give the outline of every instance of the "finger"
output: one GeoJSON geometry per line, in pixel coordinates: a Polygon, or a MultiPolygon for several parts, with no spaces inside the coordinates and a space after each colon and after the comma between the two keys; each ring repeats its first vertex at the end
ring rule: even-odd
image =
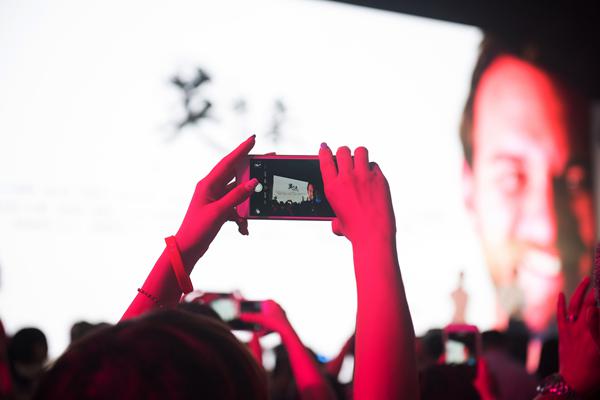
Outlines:
{"type": "Polygon", "coordinates": [[[598,308],[594,306],[589,306],[586,310],[586,321],[588,330],[597,346],[600,351],[600,313],[598,308]]]}
{"type": "Polygon", "coordinates": [[[566,320],[566,302],[564,293],[560,292],[558,297],[557,306],[557,315],[556,315],[558,327],[559,327],[559,332],[561,331],[561,327],[565,324],[566,320]]]}
{"type": "Polygon", "coordinates": [[[487,363],[483,357],[479,357],[478,359],[477,357],[477,364],[476,377],[479,379],[487,379],[489,373],[487,365],[487,363]]]}
{"type": "Polygon", "coordinates": [[[225,194],[229,192],[231,190],[237,186],[238,182],[237,181],[233,181],[228,184],[227,185],[224,190],[223,194],[225,194]]]}
{"type": "Polygon", "coordinates": [[[389,193],[389,184],[379,165],[375,162],[370,162],[371,172],[377,176],[381,179],[383,179],[383,181],[389,193]]]}
{"type": "Polygon", "coordinates": [[[365,173],[369,171],[369,161],[368,150],[362,146],[355,149],[354,154],[354,168],[362,173],[365,173]]]}
{"type": "Polygon", "coordinates": [[[338,236],[344,236],[343,229],[340,221],[338,221],[340,220],[336,218],[332,220],[332,232],[338,236]]]}
{"type": "Polygon", "coordinates": [[[374,162],[370,162],[369,164],[370,168],[371,171],[378,175],[383,175],[383,174],[378,163],[374,162]]]}
{"type": "Polygon", "coordinates": [[[580,283],[575,290],[572,296],[568,306],[568,315],[576,317],[579,315],[584,298],[585,294],[590,282],[590,277],[585,277],[580,283]]]}
{"type": "MultiPolygon", "coordinates": [[[[247,236],[249,235],[248,224],[248,222],[246,218],[240,217],[238,216],[239,218],[235,221],[238,227],[238,230],[240,234],[247,236]]],[[[237,215],[237,211],[235,211],[236,215],[237,215]]]]}
{"type": "Polygon", "coordinates": [[[276,309],[280,307],[278,303],[271,299],[266,299],[261,302],[261,310],[267,314],[271,311],[276,309]]]}
{"type": "Polygon", "coordinates": [[[321,174],[323,179],[324,185],[327,186],[337,175],[337,168],[334,161],[332,152],[326,143],[322,143],[319,152],[319,158],[321,174]]]}
{"type": "Polygon", "coordinates": [[[254,178],[253,179],[237,186],[231,190],[225,195],[214,203],[223,212],[228,215],[230,209],[238,205],[242,202],[249,197],[254,190],[258,183],[258,179],[254,178]]]}
{"type": "Polygon", "coordinates": [[[264,320],[264,316],[258,313],[242,313],[239,315],[239,319],[245,322],[254,323],[261,325],[263,324],[264,320]]]}
{"type": "Polygon", "coordinates": [[[336,159],[337,163],[338,171],[340,175],[349,174],[353,171],[353,162],[350,150],[347,146],[343,146],[337,149],[336,155],[336,159]]]}
{"type": "Polygon", "coordinates": [[[229,183],[223,188],[224,187],[217,188],[210,193],[208,199],[211,203],[212,202],[217,200],[237,186],[238,182],[237,181],[233,181],[229,183]]]}
{"type": "Polygon", "coordinates": [[[276,152],[269,152],[262,155],[266,156],[271,156],[276,155],[276,152]]]}
{"type": "MultiPolygon", "coordinates": [[[[588,306],[592,306],[595,305],[595,299],[594,290],[590,289],[585,296],[585,298],[583,301],[582,307],[582,311],[586,311],[585,310],[588,306]]],[[[591,279],[590,282],[591,284],[591,279]]]]}
{"type": "Polygon", "coordinates": [[[222,159],[210,172],[205,179],[209,187],[218,186],[225,186],[235,175],[235,166],[242,161],[244,157],[246,157],[255,144],[255,134],[243,142],[234,150],[222,159]]]}
{"type": "Polygon", "coordinates": [[[243,235],[249,235],[247,219],[242,217],[238,214],[237,210],[233,208],[229,208],[229,215],[228,220],[236,223],[238,227],[238,231],[243,235]]]}

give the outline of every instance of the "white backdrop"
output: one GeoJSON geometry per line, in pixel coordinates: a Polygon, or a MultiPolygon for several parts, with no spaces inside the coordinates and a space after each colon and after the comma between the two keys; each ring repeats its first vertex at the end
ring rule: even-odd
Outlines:
{"type": "MultiPolygon", "coordinates": [[[[324,140],[332,147],[366,145],[390,181],[397,218],[400,264],[417,333],[448,322],[453,311],[449,296],[462,269],[466,272],[465,284],[474,300],[469,305],[471,320],[485,329],[493,319],[491,289],[469,221],[463,209],[460,183],[461,153],[458,138],[458,124],[480,36],[475,28],[326,2],[306,0],[200,1],[32,1],[7,0],[0,2],[0,316],[10,334],[27,325],[40,326],[49,337],[51,354],[57,356],[67,344],[70,325],[78,319],[117,322],[164,246],[163,238],[176,231],[197,180],[229,149],[254,132],[258,135],[256,153],[315,154],[324,140]],[[214,77],[205,93],[214,103],[214,119],[185,130],[174,140],[173,125],[181,115],[180,93],[168,82],[173,74],[200,65],[214,77]],[[282,98],[287,108],[282,139],[276,146],[267,134],[275,98],[282,98]],[[240,97],[247,99],[247,111],[242,117],[230,106],[240,97]]],[[[273,298],[281,303],[306,344],[328,357],[336,352],[353,329],[356,305],[351,249],[346,240],[333,235],[327,222],[251,222],[249,238],[240,236],[233,225],[226,225],[192,275],[196,288],[223,291],[239,289],[250,299],[273,298]],[[273,261],[288,253],[305,255],[282,265],[273,261]]]]}

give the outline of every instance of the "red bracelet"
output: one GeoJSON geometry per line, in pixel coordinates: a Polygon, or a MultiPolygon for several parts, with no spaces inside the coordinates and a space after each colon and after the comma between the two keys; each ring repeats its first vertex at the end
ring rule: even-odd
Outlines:
{"type": "Polygon", "coordinates": [[[186,272],[184,266],[175,236],[170,236],[165,239],[172,267],[177,279],[180,288],[184,294],[186,294],[194,290],[193,285],[189,276],[186,272]]]}

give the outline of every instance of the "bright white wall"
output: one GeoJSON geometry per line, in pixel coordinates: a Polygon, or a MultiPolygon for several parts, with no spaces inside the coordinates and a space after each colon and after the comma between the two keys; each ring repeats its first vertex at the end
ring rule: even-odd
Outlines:
{"type": "MultiPolygon", "coordinates": [[[[177,230],[195,184],[224,153],[252,133],[258,134],[257,152],[315,154],[322,140],[334,147],[366,145],[390,181],[398,223],[399,258],[417,333],[448,322],[452,311],[449,296],[460,270],[466,270],[466,286],[477,300],[470,303],[471,319],[485,328],[491,321],[491,285],[484,272],[477,244],[462,206],[460,184],[461,153],[458,140],[458,122],[481,34],[474,28],[326,2],[305,0],[203,1],[6,1],[0,2],[0,316],[10,334],[25,325],[39,326],[48,334],[52,354],[57,356],[67,343],[70,324],[79,319],[117,321],[163,248],[163,238],[177,230]],[[172,125],[181,113],[179,95],[168,82],[172,74],[200,64],[215,77],[210,89],[217,120],[184,131],[179,139],[172,140],[172,125]],[[284,140],[275,147],[265,135],[274,98],[282,97],[289,109],[284,140]],[[241,119],[230,108],[239,95],[249,99],[248,117],[241,119]]],[[[327,223],[293,222],[252,222],[250,237],[239,237],[234,226],[226,225],[192,275],[196,287],[208,290],[240,289],[249,298],[274,298],[282,304],[305,342],[326,356],[335,353],[354,328],[355,292],[350,246],[344,239],[333,236],[327,223]]]]}

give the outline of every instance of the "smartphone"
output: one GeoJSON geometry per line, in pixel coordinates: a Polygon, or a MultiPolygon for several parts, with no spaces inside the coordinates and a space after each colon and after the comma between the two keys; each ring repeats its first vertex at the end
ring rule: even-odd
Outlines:
{"type": "Polygon", "coordinates": [[[236,317],[228,322],[228,323],[233,330],[256,331],[260,330],[262,328],[256,324],[243,321],[239,319],[239,313],[256,313],[261,312],[261,301],[248,301],[244,300],[238,302],[238,313],[236,317]]]}
{"type": "Polygon", "coordinates": [[[318,156],[250,155],[238,167],[236,174],[237,182],[243,182],[256,178],[259,182],[253,194],[244,202],[236,207],[238,214],[242,217],[252,219],[316,220],[332,220],[335,215],[325,195],[318,156]]]}
{"type": "Polygon", "coordinates": [[[260,312],[262,301],[251,301],[241,300],[239,293],[222,293],[194,291],[185,296],[184,302],[195,302],[208,305],[212,310],[216,312],[218,316],[234,330],[257,331],[261,328],[257,324],[245,322],[239,319],[240,313],[260,312]]]}
{"type": "Polygon", "coordinates": [[[218,314],[221,319],[227,323],[229,323],[239,317],[239,309],[238,302],[236,299],[229,297],[223,297],[213,300],[207,304],[218,314]]]}
{"type": "Polygon", "coordinates": [[[477,360],[480,356],[481,346],[481,341],[480,334],[477,327],[473,325],[459,324],[452,324],[445,327],[443,331],[443,336],[445,352],[444,359],[446,364],[461,365],[466,365],[470,367],[476,367],[477,360]]]}

